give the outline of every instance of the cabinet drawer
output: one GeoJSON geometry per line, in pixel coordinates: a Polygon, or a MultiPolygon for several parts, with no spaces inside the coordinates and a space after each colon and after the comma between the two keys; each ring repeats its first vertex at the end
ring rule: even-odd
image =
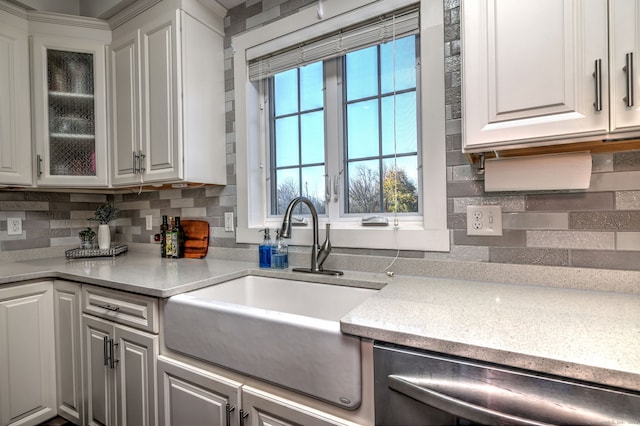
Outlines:
{"type": "Polygon", "coordinates": [[[83,285],[82,289],[83,307],[83,312],[92,315],[102,318],[108,319],[114,322],[130,326],[153,333],[159,333],[158,308],[158,302],[156,298],[139,295],[87,285],[83,285]]]}

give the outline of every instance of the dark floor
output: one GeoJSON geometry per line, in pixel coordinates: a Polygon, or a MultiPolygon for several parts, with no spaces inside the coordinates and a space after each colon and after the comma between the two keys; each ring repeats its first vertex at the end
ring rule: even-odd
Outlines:
{"type": "Polygon", "coordinates": [[[73,423],[71,423],[61,417],[56,417],[52,419],[51,419],[40,424],[37,426],[73,426],[73,423]]]}

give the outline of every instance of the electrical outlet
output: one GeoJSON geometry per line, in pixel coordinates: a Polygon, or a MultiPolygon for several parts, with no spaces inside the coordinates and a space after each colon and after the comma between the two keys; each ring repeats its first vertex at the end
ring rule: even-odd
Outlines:
{"type": "Polygon", "coordinates": [[[233,212],[225,212],[224,217],[224,227],[225,231],[229,232],[233,232],[234,228],[234,216],[233,212]]]}
{"type": "Polygon", "coordinates": [[[7,234],[10,235],[21,235],[22,233],[22,223],[21,218],[7,218],[7,234]]]}
{"type": "Polygon", "coordinates": [[[146,220],[146,230],[152,230],[153,228],[153,226],[152,215],[147,215],[145,216],[146,220]]]}
{"type": "Polygon", "coordinates": [[[500,206],[467,206],[467,235],[486,236],[502,236],[502,212],[500,206]]]}

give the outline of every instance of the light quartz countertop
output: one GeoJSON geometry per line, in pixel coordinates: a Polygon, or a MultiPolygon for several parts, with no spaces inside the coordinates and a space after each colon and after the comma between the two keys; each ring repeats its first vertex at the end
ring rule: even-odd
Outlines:
{"type": "MultiPolygon", "coordinates": [[[[67,260],[63,257],[21,261],[7,261],[0,263],[0,285],[35,279],[56,278],[72,280],[162,298],[201,288],[250,274],[382,289],[341,319],[342,332],[359,336],[462,357],[640,391],[640,294],[608,292],[581,288],[553,287],[543,282],[539,285],[489,282],[463,279],[400,275],[392,277],[382,274],[345,271],[344,277],[328,277],[259,269],[254,262],[213,258],[199,259],[163,259],[148,250],[132,250],[113,259],[105,258],[67,260]]],[[[578,276],[586,274],[598,276],[597,270],[575,271],[578,276]]],[[[446,262],[451,270],[456,270],[457,262],[446,262]]]]}

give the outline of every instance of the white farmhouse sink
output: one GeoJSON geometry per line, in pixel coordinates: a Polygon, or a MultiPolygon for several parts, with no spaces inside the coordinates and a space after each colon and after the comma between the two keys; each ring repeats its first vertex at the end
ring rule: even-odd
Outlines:
{"type": "Polygon", "coordinates": [[[357,409],[361,400],[361,359],[359,338],[341,334],[339,320],[378,290],[339,286],[256,276],[246,276],[241,278],[169,298],[164,309],[164,332],[166,344],[170,349],[292,389],[348,409],[357,409]]]}

